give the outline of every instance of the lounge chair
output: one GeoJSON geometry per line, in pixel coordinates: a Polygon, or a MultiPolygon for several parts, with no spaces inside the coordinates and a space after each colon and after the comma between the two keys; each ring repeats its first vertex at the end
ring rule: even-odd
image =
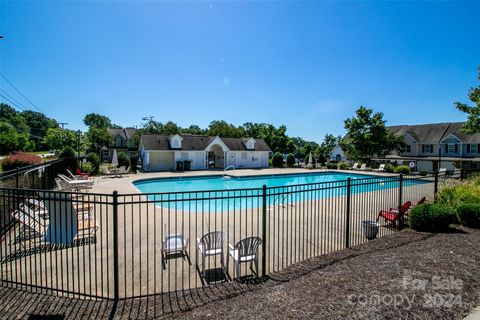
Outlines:
{"type": "Polygon", "coordinates": [[[175,255],[179,255],[183,258],[189,259],[188,253],[187,251],[188,239],[184,239],[183,235],[181,233],[171,234],[166,236],[162,246],[162,261],[165,270],[168,256],[175,255]]]}
{"type": "Polygon", "coordinates": [[[438,172],[438,176],[441,177],[441,176],[445,177],[446,175],[446,173],[447,169],[445,168],[440,168],[438,172]]]}
{"type": "Polygon", "coordinates": [[[223,272],[225,272],[224,253],[224,233],[221,231],[213,231],[204,235],[199,239],[197,239],[197,253],[196,262],[198,266],[198,253],[200,253],[202,260],[202,276],[205,277],[205,261],[207,257],[213,256],[220,255],[221,267],[223,272]]]}
{"type": "Polygon", "coordinates": [[[385,220],[394,223],[398,220],[399,220],[400,216],[404,215],[404,217],[412,205],[411,201],[407,201],[400,207],[400,211],[398,208],[391,208],[387,211],[382,210],[379,213],[376,221],[378,222],[381,216],[385,220]]]}
{"type": "Polygon", "coordinates": [[[452,176],[453,179],[460,179],[462,174],[462,169],[455,168],[453,173],[452,176]]]}
{"type": "Polygon", "coordinates": [[[75,175],[68,169],[66,170],[69,176],[74,180],[88,180],[88,176],[84,174],[76,175],[75,175]]]}
{"type": "Polygon", "coordinates": [[[381,163],[378,169],[373,169],[373,171],[382,172],[386,171],[385,170],[385,164],[382,163],[382,165],[381,163]]]}
{"type": "Polygon", "coordinates": [[[350,168],[353,170],[357,170],[359,165],[358,163],[354,163],[354,165],[350,168]]]}
{"type": "Polygon", "coordinates": [[[92,180],[74,180],[67,177],[65,175],[59,174],[58,177],[62,180],[61,185],[62,183],[64,188],[72,190],[76,190],[89,189],[93,187],[94,181],[92,180]]]}
{"type": "Polygon", "coordinates": [[[22,242],[20,241],[29,240],[44,236],[46,231],[46,227],[44,223],[35,218],[34,215],[29,214],[29,212],[25,212],[22,207],[22,209],[16,210],[11,214],[12,217],[21,223],[24,228],[23,232],[19,233],[15,239],[15,241],[22,242]]]}
{"type": "Polygon", "coordinates": [[[363,163],[359,169],[359,170],[364,171],[369,170],[371,169],[367,167],[366,164],[367,163],[363,163]]]}
{"type": "MultiPolygon", "coordinates": [[[[258,248],[262,243],[262,239],[259,237],[247,237],[239,241],[233,246],[229,243],[229,258],[231,257],[233,260],[235,273],[234,277],[238,279],[240,278],[240,266],[242,263],[246,263],[250,262],[250,265],[255,264],[255,271],[258,278],[258,248]]],[[[228,266],[228,259],[227,264],[228,266]]]]}

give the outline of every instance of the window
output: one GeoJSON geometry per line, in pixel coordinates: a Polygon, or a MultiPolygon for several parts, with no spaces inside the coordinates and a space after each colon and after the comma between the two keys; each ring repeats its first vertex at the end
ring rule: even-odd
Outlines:
{"type": "Polygon", "coordinates": [[[122,138],[118,135],[117,134],[115,141],[115,146],[117,147],[121,147],[122,145],[122,138]]]}
{"type": "Polygon", "coordinates": [[[413,150],[411,150],[411,145],[407,144],[406,143],[404,150],[405,153],[409,153],[413,150]]]}
{"type": "Polygon", "coordinates": [[[456,153],[457,151],[457,145],[455,144],[448,144],[447,154],[448,153],[456,153]]]}
{"type": "Polygon", "coordinates": [[[478,145],[476,144],[471,144],[470,147],[470,153],[478,153],[478,145]]]}
{"type": "Polygon", "coordinates": [[[425,144],[427,145],[423,145],[423,149],[422,152],[425,153],[432,153],[433,151],[433,145],[431,144],[425,144]]]}

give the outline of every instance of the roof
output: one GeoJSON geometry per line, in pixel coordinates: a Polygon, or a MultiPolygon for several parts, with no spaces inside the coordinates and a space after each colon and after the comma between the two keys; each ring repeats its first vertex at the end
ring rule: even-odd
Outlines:
{"type": "Polygon", "coordinates": [[[448,135],[452,134],[459,138],[461,142],[468,143],[479,143],[480,141],[480,133],[472,134],[467,134],[465,133],[461,130],[464,124],[464,122],[459,122],[455,123],[451,123],[449,128],[446,132],[444,138],[445,139],[448,135]]]}
{"type": "MultiPolygon", "coordinates": [[[[211,136],[187,135],[178,135],[183,138],[181,149],[170,148],[170,136],[166,135],[158,135],[148,134],[146,135],[142,135],[140,139],[140,145],[143,145],[146,150],[167,150],[202,151],[216,138],[211,136]]],[[[263,139],[255,139],[255,149],[253,150],[246,149],[245,142],[249,139],[239,138],[225,138],[219,137],[222,141],[229,149],[231,151],[271,151],[271,150],[263,139]]]]}
{"type": "Polygon", "coordinates": [[[398,135],[403,135],[407,134],[414,138],[418,143],[428,143],[432,144],[435,143],[439,143],[442,139],[447,131],[451,123],[438,123],[436,124],[412,125],[407,125],[389,126],[388,129],[398,135]]]}
{"type": "Polygon", "coordinates": [[[116,135],[120,135],[123,139],[127,140],[132,138],[137,129],[133,128],[123,128],[119,129],[115,128],[108,128],[107,131],[115,137],[116,135]]]}

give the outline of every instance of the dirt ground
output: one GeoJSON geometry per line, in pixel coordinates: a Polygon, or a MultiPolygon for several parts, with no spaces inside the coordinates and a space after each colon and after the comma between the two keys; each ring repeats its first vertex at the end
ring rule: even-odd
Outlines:
{"type": "Polygon", "coordinates": [[[457,228],[446,234],[435,234],[419,233],[407,230],[372,241],[366,244],[309,260],[286,269],[263,282],[242,284],[228,283],[194,291],[134,300],[122,300],[115,304],[110,301],[88,301],[21,292],[10,288],[0,287],[0,317],[7,319],[56,319],[98,319],[103,318],[124,319],[164,318],[187,319],[224,319],[228,318],[243,319],[412,319],[461,319],[474,307],[480,304],[480,230],[457,228]]]}

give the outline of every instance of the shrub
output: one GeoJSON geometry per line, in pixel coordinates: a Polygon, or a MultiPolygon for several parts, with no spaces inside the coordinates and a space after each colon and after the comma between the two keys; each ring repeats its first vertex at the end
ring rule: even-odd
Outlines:
{"type": "Polygon", "coordinates": [[[98,174],[99,172],[100,164],[101,162],[99,156],[95,153],[89,153],[86,157],[86,159],[91,166],[91,172],[88,173],[90,174],[98,174]]]}
{"type": "Polygon", "coordinates": [[[293,167],[295,163],[295,156],[291,153],[290,152],[287,156],[286,161],[287,166],[289,167],[293,167]]]}
{"type": "Polygon", "coordinates": [[[480,202],[480,187],[474,183],[464,184],[453,186],[443,187],[437,195],[436,200],[439,203],[453,207],[457,208],[460,204],[467,203],[476,203],[480,202]]]}
{"type": "Polygon", "coordinates": [[[282,155],[278,152],[276,152],[272,157],[272,166],[278,168],[283,167],[283,159],[282,155]]]}
{"type": "Polygon", "coordinates": [[[138,159],[138,157],[132,157],[131,159],[130,157],[131,166],[130,171],[133,173],[137,173],[138,159]]]}
{"type": "Polygon", "coordinates": [[[95,169],[93,164],[89,162],[85,162],[87,163],[82,163],[81,167],[81,171],[84,173],[89,174],[89,175],[95,173],[95,169]]]}
{"type": "Polygon", "coordinates": [[[130,160],[126,153],[122,152],[119,152],[118,156],[118,160],[119,166],[123,166],[128,167],[130,166],[130,160]]]}
{"type": "Polygon", "coordinates": [[[12,154],[6,157],[1,163],[1,164],[3,171],[7,171],[31,165],[38,164],[42,162],[42,158],[41,157],[34,154],[22,152],[17,152],[19,153],[12,154]]]}
{"type": "Polygon", "coordinates": [[[75,151],[72,147],[68,146],[67,146],[60,152],[59,157],[60,158],[75,158],[75,151]]]}
{"type": "Polygon", "coordinates": [[[338,165],[338,169],[344,170],[348,169],[348,164],[344,162],[340,162],[338,165]]]}
{"type": "Polygon", "coordinates": [[[476,228],[480,228],[480,203],[466,203],[461,205],[457,207],[458,217],[461,224],[467,227],[476,228]]]}
{"type": "Polygon", "coordinates": [[[337,169],[338,167],[337,163],[326,163],[327,170],[328,169],[337,169]]]}
{"type": "Polygon", "coordinates": [[[423,204],[413,208],[408,216],[408,222],[412,228],[419,231],[438,232],[447,230],[451,223],[455,222],[455,211],[452,207],[441,204],[423,204]]]}
{"type": "Polygon", "coordinates": [[[390,164],[386,164],[384,169],[385,169],[386,172],[393,173],[395,169],[394,165],[390,164]]]}
{"type": "Polygon", "coordinates": [[[394,172],[400,174],[409,174],[410,172],[410,168],[407,166],[405,165],[401,165],[394,168],[394,172]]]}

